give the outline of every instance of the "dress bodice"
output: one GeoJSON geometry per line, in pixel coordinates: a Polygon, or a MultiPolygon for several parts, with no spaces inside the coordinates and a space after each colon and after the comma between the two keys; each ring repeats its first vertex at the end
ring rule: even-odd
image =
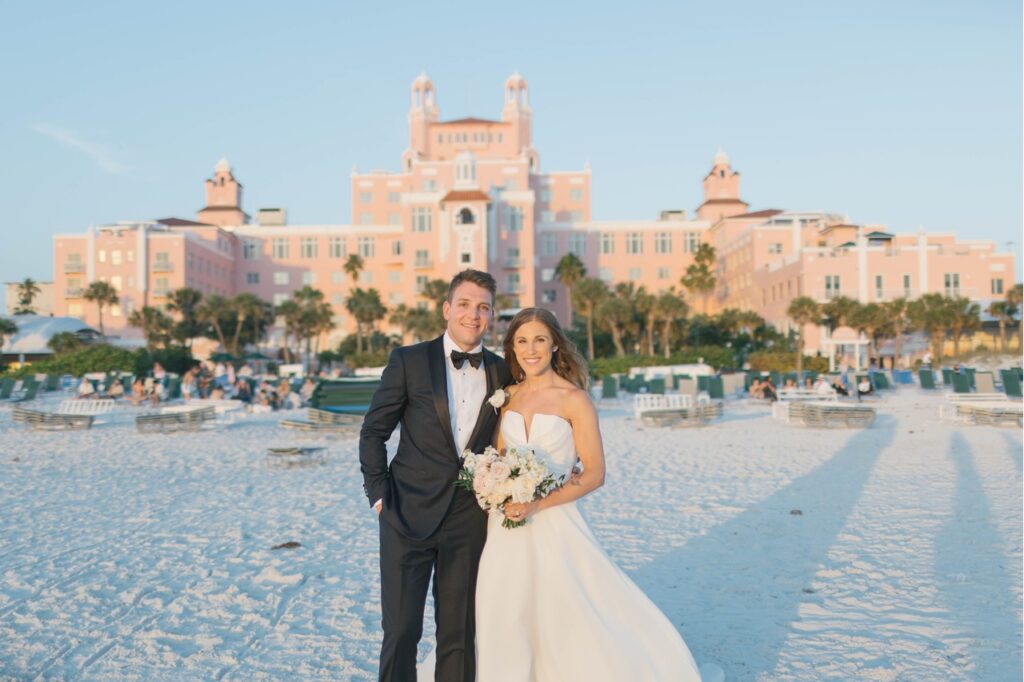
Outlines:
{"type": "Polygon", "coordinates": [[[512,410],[506,410],[501,426],[501,433],[505,446],[527,447],[532,448],[538,458],[545,462],[550,472],[557,477],[562,474],[569,475],[577,460],[572,427],[570,423],[560,416],[542,413],[535,413],[528,427],[522,414],[512,410]]]}

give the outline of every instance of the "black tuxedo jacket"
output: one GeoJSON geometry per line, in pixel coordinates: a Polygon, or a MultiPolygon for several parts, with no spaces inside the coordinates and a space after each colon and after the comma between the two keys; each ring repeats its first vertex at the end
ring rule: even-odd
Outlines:
{"type": "MultiPolygon", "coordinates": [[[[392,352],[361,428],[359,452],[365,490],[370,504],[383,499],[382,519],[411,539],[426,539],[438,529],[450,506],[461,458],[452,430],[448,402],[446,362],[451,362],[444,354],[443,336],[434,340],[396,349],[392,352]],[[401,431],[397,454],[388,466],[385,443],[400,422],[401,431]]],[[[491,443],[497,420],[496,411],[484,400],[467,446],[470,450],[478,453],[491,443]]],[[[484,349],[484,365],[487,383],[487,396],[512,382],[506,363],[498,356],[484,349]]]]}

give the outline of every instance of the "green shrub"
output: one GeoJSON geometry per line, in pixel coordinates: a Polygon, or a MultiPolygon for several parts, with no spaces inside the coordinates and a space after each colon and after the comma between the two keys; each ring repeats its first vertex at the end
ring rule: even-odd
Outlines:
{"type": "Polygon", "coordinates": [[[373,353],[366,352],[362,353],[352,353],[345,358],[346,363],[352,368],[373,367],[381,367],[386,365],[390,354],[390,350],[376,351],[373,353]]]}
{"type": "Polygon", "coordinates": [[[22,378],[39,373],[64,375],[69,374],[79,377],[89,372],[110,372],[114,371],[133,372],[135,365],[136,352],[108,345],[95,345],[54,356],[22,367],[9,373],[11,377],[22,378]]]}
{"type": "Polygon", "coordinates": [[[199,363],[193,358],[188,348],[180,346],[171,346],[166,348],[153,350],[139,349],[136,353],[134,372],[135,376],[145,376],[150,373],[155,363],[159,362],[167,372],[183,375],[187,371],[199,363]]]}
{"type": "MultiPolygon", "coordinates": [[[[751,369],[759,371],[767,371],[788,372],[796,370],[796,354],[792,352],[768,351],[756,351],[747,356],[751,369]]],[[[803,363],[803,369],[819,373],[828,372],[829,367],[827,357],[820,356],[805,356],[803,363]]]]}

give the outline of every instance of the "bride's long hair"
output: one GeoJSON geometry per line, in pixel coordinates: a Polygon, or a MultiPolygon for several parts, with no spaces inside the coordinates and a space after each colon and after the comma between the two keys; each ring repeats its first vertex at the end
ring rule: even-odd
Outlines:
{"type": "Polygon", "coordinates": [[[553,348],[557,348],[552,355],[551,365],[556,374],[586,391],[589,384],[589,374],[587,364],[574,343],[568,339],[554,314],[547,309],[532,307],[519,310],[510,323],[503,342],[504,357],[514,379],[518,382],[524,378],[525,374],[518,362],[513,348],[515,335],[520,327],[527,322],[536,321],[546,326],[551,334],[553,348]]]}

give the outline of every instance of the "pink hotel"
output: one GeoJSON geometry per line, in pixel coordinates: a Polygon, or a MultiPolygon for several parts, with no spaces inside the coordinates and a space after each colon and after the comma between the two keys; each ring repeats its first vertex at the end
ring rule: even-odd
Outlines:
{"type": "MultiPolygon", "coordinates": [[[[172,218],[147,222],[122,222],[54,237],[55,313],[97,322],[96,306],[81,299],[84,288],[92,280],[106,280],[119,290],[122,303],[106,314],[104,322],[110,332],[138,335],[124,320],[134,307],[165,304],[168,291],[185,286],[230,297],[245,290],[278,304],[307,283],[323,291],[337,313],[337,338],[354,330],[343,304],[352,285],[342,266],[349,253],[359,253],[367,263],[358,286],[377,288],[386,305],[428,305],[417,293],[425,282],[470,267],[491,271],[514,307],[544,305],[567,320],[566,292],[553,273],[563,254],[577,253],[591,274],[612,283],[630,280],[655,292],[677,286],[699,243],[711,243],[718,253],[718,286],[708,305],[711,311],[732,307],[754,310],[782,330],[791,326],[784,311],[794,297],[806,294],[822,302],[841,294],[866,302],[939,291],[983,301],[1001,299],[1015,281],[1013,254],[997,252],[993,241],[959,241],[951,234],[890,235],[882,226],[854,225],[831,213],[766,210],[751,212],[740,198],[739,175],[720,151],[704,181],[704,200],[691,220],[681,211],[663,211],[659,220],[602,222],[591,220],[591,170],[543,171],[532,141],[531,109],[526,81],[516,73],[504,83],[501,121],[472,118],[441,121],[434,84],[423,74],[412,83],[408,143],[398,172],[351,173],[352,225],[286,225],[284,209],[261,209],[254,224],[242,208],[242,188],[225,159],[206,182],[206,205],[193,221],[172,218]]],[[[809,350],[820,349],[821,333],[810,327],[807,334],[809,350]]]]}

